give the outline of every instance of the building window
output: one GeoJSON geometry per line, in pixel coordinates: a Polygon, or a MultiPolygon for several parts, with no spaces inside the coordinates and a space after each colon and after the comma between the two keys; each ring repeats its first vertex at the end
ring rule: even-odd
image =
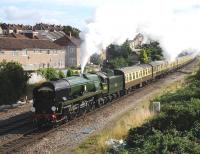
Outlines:
{"type": "Polygon", "coordinates": [[[24,56],[28,55],[28,51],[27,50],[23,50],[25,51],[22,51],[22,55],[24,56]]]}
{"type": "Polygon", "coordinates": [[[5,52],[0,50],[0,55],[4,54],[5,52]]]}
{"type": "Polygon", "coordinates": [[[18,51],[14,51],[12,52],[13,56],[17,56],[18,55],[18,51]]]}

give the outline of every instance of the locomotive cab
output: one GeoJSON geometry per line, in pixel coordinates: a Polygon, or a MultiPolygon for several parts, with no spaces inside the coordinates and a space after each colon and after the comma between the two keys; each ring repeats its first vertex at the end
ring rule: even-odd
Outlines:
{"type": "Polygon", "coordinates": [[[54,93],[52,89],[48,87],[42,87],[38,89],[36,90],[38,91],[35,91],[34,99],[33,110],[35,109],[35,113],[50,114],[52,113],[52,109],[51,108],[55,105],[54,98],[54,93]]]}
{"type": "Polygon", "coordinates": [[[43,125],[40,123],[46,123],[47,121],[52,122],[56,122],[58,119],[61,112],[62,104],[59,102],[63,102],[63,99],[68,99],[68,98],[70,91],[69,84],[67,80],[65,79],[60,80],[47,82],[46,82],[37,87],[33,90],[33,106],[30,110],[34,113],[33,118],[34,122],[38,124],[39,125],[43,125]]]}

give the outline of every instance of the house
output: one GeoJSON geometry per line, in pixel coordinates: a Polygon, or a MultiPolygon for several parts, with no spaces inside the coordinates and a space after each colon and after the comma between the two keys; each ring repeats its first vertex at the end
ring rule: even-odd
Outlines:
{"type": "Polygon", "coordinates": [[[66,51],[64,52],[66,52],[65,57],[65,66],[67,67],[76,66],[76,67],[80,66],[80,50],[81,40],[74,37],[70,35],[70,36],[65,35],[65,36],[53,42],[61,46],[64,46],[66,51]]]}
{"type": "Polygon", "coordinates": [[[14,61],[18,62],[22,65],[25,70],[29,70],[32,71],[37,70],[41,68],[46,68],[51,67],[60,69],[65,67],[65,50],[60,46],[47,40],[28,39],[20,38],[13,38],[3,37],[5,38],[0,38],[0,62],[4,60],[9,61],[14,61]]]}
{"type": "Polygon", "coordinates": [[[133,40],[129,40],[129,43],[132,50],[138,51],[137,48],[141,46],[143,42],[144,38],[144,36],[140,33],[138,34],[137,34],[133,40]]]}
{"type": "Polygon", "coordinates": [[[3,31],[0,25],[0,35],[3,35],[3,31]]]}
{"type": "Polygon", "coordinates": [[[100,49],[100,58],[103,62],[104,61],[106,60],[106,50],[102,49],[101,51],[100,49]]]}

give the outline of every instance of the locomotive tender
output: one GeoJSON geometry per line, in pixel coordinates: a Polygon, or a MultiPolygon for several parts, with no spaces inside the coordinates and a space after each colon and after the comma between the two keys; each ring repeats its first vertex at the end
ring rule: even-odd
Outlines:
{"type": "Polygon", "coordinates": [[[151,81],[168,73],[178,69],[189,63],[193,60],[193,56],[182,56],[173,61],[158,61],[152,62],[148,64],[140,64],[120,69],[112,70],[104,72],[99,72],[95,74],[84,74],[81,76],[74,76],[54,81],[45,82],[40,85],[33,90],[33,106],[30,110],[34,113],[33,118],[39,127],[40,126],[47,123],[54,124],[60,122],[64,122],[69,120],[84,113],[94,109],[128,93],[134,89],[143,85],[151,81]]]}

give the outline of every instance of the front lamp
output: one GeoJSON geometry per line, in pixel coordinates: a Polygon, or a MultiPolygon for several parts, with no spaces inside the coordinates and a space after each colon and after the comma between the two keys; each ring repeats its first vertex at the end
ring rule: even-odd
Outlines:
{"type": "Polygon", "coordinates": [[[36,111],[35,107],[31,107],[31,112],[35,112],[36,111]]]}
{"type": "Polygon", "coordinates": [[[54,113],[56,111],[56,107],[54,106],[52,106],[51,109],[54,113]]]}

